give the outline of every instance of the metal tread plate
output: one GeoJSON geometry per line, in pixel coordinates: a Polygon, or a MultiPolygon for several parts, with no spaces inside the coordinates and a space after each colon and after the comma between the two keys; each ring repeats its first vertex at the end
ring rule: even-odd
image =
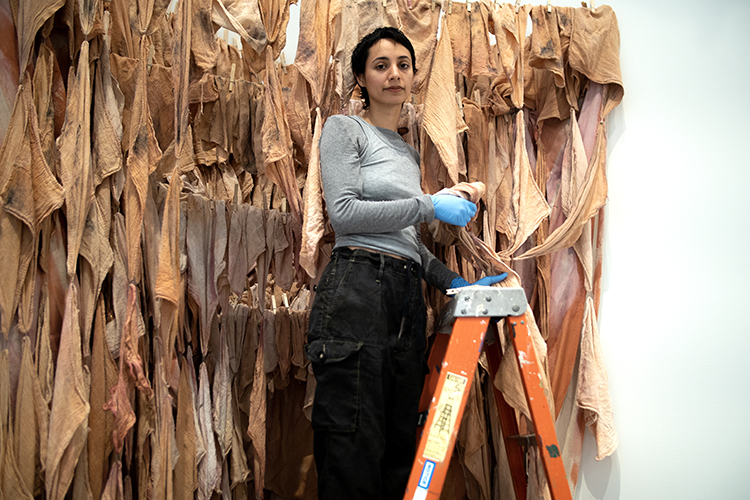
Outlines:
{"type": "Polygon", "coordinates": [[[457,317],[488,317],[497,318],[511,316],[518,316],[524,313],[527,307],[527,303],[524,289],[520,287],[469,286],[448,291],[455,291],[451,300],[446,307],[442,316],[441,324],[439,329],[441,332],[452,325],[457,317]]]}

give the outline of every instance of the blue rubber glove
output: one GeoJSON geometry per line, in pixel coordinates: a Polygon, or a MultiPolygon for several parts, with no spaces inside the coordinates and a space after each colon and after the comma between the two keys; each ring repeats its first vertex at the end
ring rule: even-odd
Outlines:
{"type": "Polygon", "coordinates": [[[477,208],[475,204],[461,197],[447,194],[441,195],[431,195],[434,207],[434,215],[436,219],[454,225],[463,227],[469,222],[476,212],[477,208]]]}
{"type": "Polygon", "coordinates": [[[502,281],[507,277],[507,273],[501,273],[503,274],[492,276],[486,276],[480,279],[473,283],[470,283],[461,277],[458,277],[453,280],[450,288],[459,288],[467,286],[474,285],[489,286],[502,281]]]}

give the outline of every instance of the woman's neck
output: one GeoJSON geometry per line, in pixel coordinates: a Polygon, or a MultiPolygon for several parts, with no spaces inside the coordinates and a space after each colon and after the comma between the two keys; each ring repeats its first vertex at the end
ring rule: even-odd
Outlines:
{"type": "Polygon", "coordinates": [[[363,119],[372,125],[379,127],[397,131],[399,119],[401,114],[401,105],[390,107],[380,107],[374,108],[372,105],[363,115],[363,119]]]}

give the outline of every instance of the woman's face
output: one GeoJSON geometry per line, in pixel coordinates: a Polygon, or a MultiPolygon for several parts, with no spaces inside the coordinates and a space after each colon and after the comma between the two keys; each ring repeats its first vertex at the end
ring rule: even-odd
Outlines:
{"type": "Polygon", "coordinates": [[[381,39],[370,48],[363,75],[357,75],[357,80],[360,86],[366,88],[369,96],[371,107],[401,105],[409,98],[414,77],[412,60],[409,50],[405,47],[389,39],[381,39]]]}

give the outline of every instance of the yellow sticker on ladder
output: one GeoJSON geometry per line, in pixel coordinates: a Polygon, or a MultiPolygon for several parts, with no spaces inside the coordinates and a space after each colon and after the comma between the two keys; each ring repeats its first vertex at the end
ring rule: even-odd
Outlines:
{"type": "Polygon", "coordinates": [[[423,456],[428,459],[443,463],[447,455],[451,437],[455,428],[462,398],[467,384],[467,378],[458,374],[447,372],[446,377],[438,402],[435,415],[431,424],[423,456]]]}

